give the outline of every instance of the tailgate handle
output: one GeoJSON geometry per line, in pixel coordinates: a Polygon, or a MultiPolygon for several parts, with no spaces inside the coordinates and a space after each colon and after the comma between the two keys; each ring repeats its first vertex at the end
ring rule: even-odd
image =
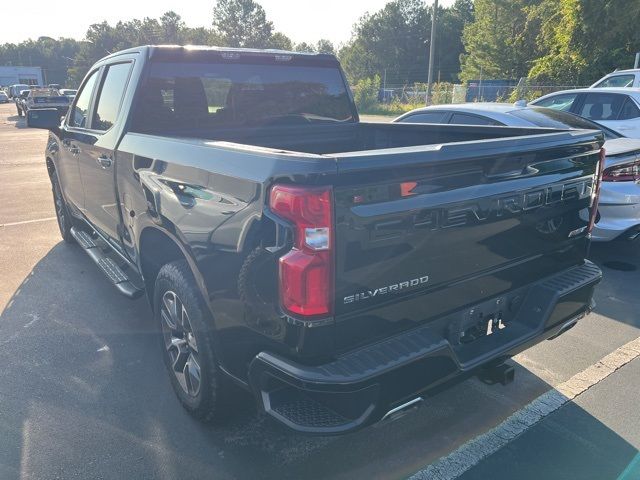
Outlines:
{"type": "Polygon", "coordinates": [[[521,176],[525,176],[532,175],[538,173],[538,169],[530,166],[526,166],[526,167],[508,171],[507,172],[503,172],[492,174],[486,174],[487,178],[495,179],[510,178],[521,176]]]}

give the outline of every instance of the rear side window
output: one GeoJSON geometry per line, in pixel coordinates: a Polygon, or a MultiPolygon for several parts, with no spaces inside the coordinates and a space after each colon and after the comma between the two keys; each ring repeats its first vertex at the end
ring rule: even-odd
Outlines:
{"type": "Polygon", "coordinates": [[[640,117],[640,110],[636,104],[629,96],[626,100],[618,117],[618,120],[626,120],[640,117]]]}
{"type": "Polygon", "coordinates": [[[627,97],[624,95],[609,93],[587,93],[584,102],[577,115],[593,120],[616,120],[627,97]]]}
{"type": "Polygon", "coordinates": [[[451,124],[474,125],[499,125],[501,124],[489,118],[483,116],[466,114],[462,113],[454,113],[449,123],[451,124]]]}
{"type": "Polygon", "coordinates": [[[608,78],[602,81],[595,85],[595,87],[632,87],[635,77],[634,75],[617,75],[608,78]]]}
{"type": "Polygon", "coordinates": [[[93,129],[105,131],[110,129],[115,122],[120,108],[121,102],[127,83],[132,64],[128,62],[108,66],[98,98],[92,125],[93,129]]]}
{"type": "Polygon", "coordinates": [[[150,133],[174,133],[190,136],[205,136],[211,131],[222,128],[269,126],[292,126],[353,121],[352,104],[342,76],[337,66],[251,63],[180,63],[158,62],[150,66],[149,74],[138,95],[133,114],[133,131],[150,133]]]}
{"type": "Polygon", "coordinates": [[[401,122],[406,123],[443,123],[446,113],[441,111],[427,112],[417,113],[406,117],[401,120],[401,122]]]}
{"type": "Polygon", "coordinates": [[[569,94],[565,94],[557,95],[540,101],[532,102],[537,106],[545,107],[563,111],[569,111],[577,97],[577,93],[571,93],[569,94]]]}
{"type": "Polygon", "coordinates": [[[81,89],[77,97],[70,116],[69,126],[80,128],[86,128],[88,127],[87,123],[90,104],[92,94],[98,75],[98,69],[91,74],[81,89]]]}

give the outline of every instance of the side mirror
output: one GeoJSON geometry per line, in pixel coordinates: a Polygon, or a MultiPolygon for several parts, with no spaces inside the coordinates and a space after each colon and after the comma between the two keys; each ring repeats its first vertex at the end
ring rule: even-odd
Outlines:
{"type": "Polygon", "coordinates": [[[57,129],[60,125],[60,115],[57,109],[53,108],[47,109],[28,110],[27,114],[27,127],[46,129],[49,130],[57,129]]]}

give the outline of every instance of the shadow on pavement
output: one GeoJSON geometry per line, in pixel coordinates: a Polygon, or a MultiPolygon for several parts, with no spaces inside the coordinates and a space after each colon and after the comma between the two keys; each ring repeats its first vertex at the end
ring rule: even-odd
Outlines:
{"type": "Polygon", "coordinates": [[[640,328],[640,297],[638,287],[640,283],[640,241],[617,240],[612,242],[602,243],[591,243],[590,259],[603,270],[604,281],[597,287],[596,294],[597,305],[596,312],[632,326],[640,328]]]}
{"type": "Polygon", "coordinates": [[[22,117],[17,115],[10,116],[5,119],[9,122],[15,122],[14,126],[19,129],[23,129],[28,128],[25,117],[22,117]]]}
{"type": "MultiPolygon", "coordinates": [[[[258,414],[248,394],[238,405],[238,412],[225,426],[202,425],[188,415],[175,398],[161,360],[159,339],[145,300],[130,301],[120,296],[78,247],[59,243],[37,264],[12,297],[0,317],[0,410],[0,478],[186,478],[400,478],[417,470],[463,442],[487,430],[551,387],[519,364],[514,384],[488,387],[475,379],[468,380],[437,396],[428,399],[424,408],[395,422],[341,437],[307,437],[288,432],[258,414]]],[[[630,451],[622,439],[593,417],[581,420],[592,423],[592,431],[599,436],[608,435],[630,451]]]]}

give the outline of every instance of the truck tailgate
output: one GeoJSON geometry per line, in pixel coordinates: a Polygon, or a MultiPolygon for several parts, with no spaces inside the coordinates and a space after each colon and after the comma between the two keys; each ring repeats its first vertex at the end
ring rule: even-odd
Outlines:
{"type": "Polygon", "coordinates": [[[587,231],[602,138],[594,131],[577,131],[432,146],[337,154],[338,182],[335,187],[336,251],[335,289],[336,341],[339,350],[349,349],[415,326],[513,290],[583,262],[589,241],[587,231]]]}

